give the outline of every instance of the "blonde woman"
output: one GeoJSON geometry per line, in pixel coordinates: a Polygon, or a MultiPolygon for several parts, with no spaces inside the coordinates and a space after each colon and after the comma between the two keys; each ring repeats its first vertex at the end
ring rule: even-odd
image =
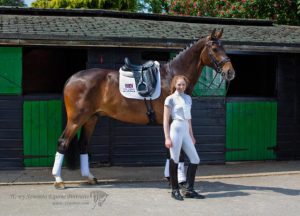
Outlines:
{"type": "Polygon", "coordinates": [[[170,173],[170,178],[172,190],[171,197],[177,200],[183,200],[183,197],[201,199],[205,198],[204,196],[197,193],[194,189],[194,184],[197,166],[200,162],[200,159],[196,150],[195,145],[196,141],[193,134],[191,119],[191,112],[192,100],[190,96],[185,93],[189,83],[188,79],[184,76],[178,75],[172,79],[171,88],[171,94],[166,99],[164,105],[164,115],[163,124],[165,139],[165,145],[170,151],[170,161],[169,165],[170,173]],[[178,167],[180,152],[182,148],[190,161],[187,171],[186,187],[183,192],[183,196],[181,194],[179,190],[178,179],[178,167]],[[172,121],[170,125],[170,118],[172,118],[172,121]]]}

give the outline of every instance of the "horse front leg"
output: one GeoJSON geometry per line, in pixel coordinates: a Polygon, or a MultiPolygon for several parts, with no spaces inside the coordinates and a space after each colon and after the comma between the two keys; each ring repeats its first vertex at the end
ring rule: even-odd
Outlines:
{"type": "Polygon", "coordinates": [[[83,177],[87,178],[87,183],[92,185],[97,184],[97,180],[91,172],[90,173],[89,164],[88,149],[94,129],[98,119],[98,116],[94,115],[82,126],[79,143],[80,147],[80,163],[81,173],[83,177]]]}
{"type": "Polygon", "coordinates": [[[64,189],[65,187],[63,180],[61,176],[61,171],[64,158],[65,154],[66,154],[70,144],[76,133],[79,127],[79,125],[72,123],[68,121],[67,125],[64,131],[58,141],[58,146],[52,171],[52,175],[54,176],[55,180],[54,187],[57,189],[64,189]]]}

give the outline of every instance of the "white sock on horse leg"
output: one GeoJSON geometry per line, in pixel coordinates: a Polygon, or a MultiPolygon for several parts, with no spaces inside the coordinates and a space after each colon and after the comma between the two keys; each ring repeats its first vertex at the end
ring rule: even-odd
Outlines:
{"type": "Polygon", "coordinates": [[[82,176],[87,177],[88,177],[91,179],[95,177],[90,173],[89,169],[89,165],[88,154],[81,154],[80,156],[80,160],[81,172],[82,176]]]}
{"type": "Polygon", "coordinates": [[[55,178],[56,182],[62,182],[61,175],[61,170],[64,157],[64,154],[62,154],[58,152],[56,152],[54,166],[53,164],[52,174],[55,178]]]}
{"type": "Polygon", "coordinates": [[[164,177],[167,177],[165,178],[170,177],[169,170],[169,159],[167,159],[165,165],[164,173],[164,177]]]}
{"type": "Polygon", "coordinates": [[[90,172],[88,178],[92,180],[93,179],[95,178],[90,172]]]}
{"type": "Polygon", "coordinates": [[[186,176],[185,171],[184,162],[179,162],[178,165],[178,181],[179,183],[187,181],[186,180],[186,176]]]}

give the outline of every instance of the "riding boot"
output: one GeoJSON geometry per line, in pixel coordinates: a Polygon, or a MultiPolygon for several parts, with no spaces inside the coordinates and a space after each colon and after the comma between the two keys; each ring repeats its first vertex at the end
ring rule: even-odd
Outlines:
{"type": "Polygon", "coordinates": [[[194,189],[194,185],[196,172],[198,164],[192,164],[190,163],[187,170],[187,183],[186,187],[184,191],[184,197],[187,198],[203,199],[206,198],[202,195],[197,193],[194,189]]]}
{"type": "Polygon", "coordinates": [[[178,180],[178,164],[175,163],[173,159],[170,159],[169,166],[170,175],[170,179],[171,183],[172,191],[171,195],[174,199],[182,201],[183,199],[182,195],[180,194],[178,180]]]}

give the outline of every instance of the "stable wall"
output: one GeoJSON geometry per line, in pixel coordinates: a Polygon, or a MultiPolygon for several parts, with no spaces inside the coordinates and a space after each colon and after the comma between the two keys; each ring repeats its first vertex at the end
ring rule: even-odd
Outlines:
{"type": "MultiPolygon", "coordinates": [[[[295,159],[299,159],[299,109],[299,55],[284,55],[275,54],[271,57],[262,58],[261,69],[253,76],[241,76],[247,69],[239,68],[243,58],[247,59],[247,56],[234,55],[230,56],[234,65],[237,65],[237,77],[233,82],[229,91],[229,99],[224,101],[225,89],[224,85],[219,92],[205,90],[213,76],[209,69],[205,69],[193,93],[193,118],[194,132],[198,143],[197,147],[202,163],[206,164],[237,160],[295,159]],[[241,85],[246,96],[236,95],[241,85]],[[258,151],[253,151],[264,147],[265,155],[258,151]],[[229,125],[233,125],[237,124],[232,128],[240,128],[241,130],[230,129],[229,125]],[[252,86],[242,82],[249,81],[253,82],[252,86]],[[255,138],[249,141],[253,136],[252,132],[258,134],[255,138]],[[271,82],[263,82],[269,77],[271,82]],[[252,91],[253,86],[261,86],[252,91]],[[271,131],[267,135],[262,130],[271,131]],[[259,83],[253,83],[260,77],[259,83]],[[255,127],[255,123],[259,123],[259,127],[255,127]],[[272,64],[275,68],[274,73],[272,68],[272,64]]],[[[16,168],[25,166],[52,166],[58,138],[65,125],[65,113],[62,102],[62,93],[63,85],[69,76],[81,69],[95,67],[117,69],[123,65],[124,56],[129,57],[134,64],[142,63],[157,56],[159,61],[164,63],[177,52],[173,50],[168,51],[112,48],[77,50],[77,54],[71,49],[18,48],[0,48],[2,55],[0,62],[3,66],[0,72],[1,91],[0,96],[0,168],[16,168]]],[[[93,135],[90,149],[91,163],[96,166],[105,164],[110,165],[140,166],[163,165],[166,152],[164,143],[162,126],[144,126],[128,124],[107,118],[101,118],[97,125],[93,135]]]]}
{"type": "Polygon", "coordinates": [[[0,47],[0,169],[20,168],[23,167],[23,145],[22,122],[22,75],[22,49],[17,47],[0,47]]]}
{"type": "Polygon", "coordinates": [[[278,58],[278,130],[277,159],[282,160],[287,160],[300,159],[300,54],[291,54],[289,55],[279,55],[278,58]]]}

